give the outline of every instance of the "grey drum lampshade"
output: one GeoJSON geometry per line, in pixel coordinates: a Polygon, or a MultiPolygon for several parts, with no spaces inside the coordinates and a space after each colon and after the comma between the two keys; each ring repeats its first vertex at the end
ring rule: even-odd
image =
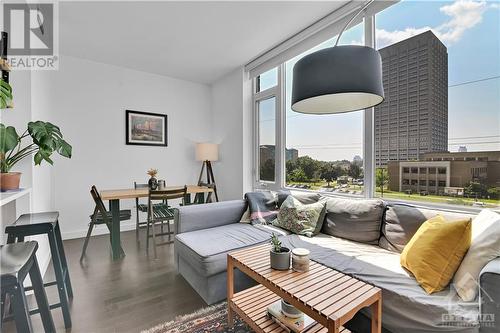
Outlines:
{"type": "Polygon", "coordinates": [[[340,113],[364,109],[380,104],[384,99],[384,91],[382,81],[382,64],[379,52],[371,47],[352,45],[332,47],[315,52],[304,57],[295,64],[293,71],[292,102],[292,109],[297,112],[312,114],[323,114],[340,113]]]}

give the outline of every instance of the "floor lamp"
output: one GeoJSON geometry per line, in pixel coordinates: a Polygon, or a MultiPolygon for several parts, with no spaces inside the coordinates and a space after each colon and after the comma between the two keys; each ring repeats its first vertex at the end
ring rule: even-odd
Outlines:
{"type": "MultiPolygon", "coordinates": [[[[211,162],[218,160],[218,145],[211,143],[196,143],[196,161],[202,161],[202,166],[198,182],[198,186],[207,186],[213,188],[213,192],[215,196],[216,201],[219,202],[218,198],[217,189],[213,172],[211,162]],[[207,179],[205,183],[202,180],[205,168],[206,166],[206,175],[207,179]]],[[[207,202],[211,202],[211,197],[212,193],[208,193],[207,202]]]]}

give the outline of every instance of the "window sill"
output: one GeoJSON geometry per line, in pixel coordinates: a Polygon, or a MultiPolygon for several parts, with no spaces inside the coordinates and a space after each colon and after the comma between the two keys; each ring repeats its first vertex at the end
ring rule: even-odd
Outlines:
{"type": "MultiPolygon", "coordinates": [[[[481,210],[486,208],[457,205],[449,204],[443,204],[427,202],[416,201],[410,200],[402,200],[385,198],[377,197],[371,197],[374,199],[381,199],[389,204],[393,205],[395,204],[408,205],[414,207],[426,209],[431,209],[438,210],[455,213],[459,213],[472,214],[477,215],[481,210]]],[[[327,192],[318,191],[306,189],[301,189],[284,187],[283,190],[288,190],[292,192],[311,193],[318,193],[326,197],[340,198],[351,199],[361,199],[365,198],[364,195],[347,194],[327,192]]],[[[499,213],[500,213],[500,209],[487,208],[499,213]]]]}

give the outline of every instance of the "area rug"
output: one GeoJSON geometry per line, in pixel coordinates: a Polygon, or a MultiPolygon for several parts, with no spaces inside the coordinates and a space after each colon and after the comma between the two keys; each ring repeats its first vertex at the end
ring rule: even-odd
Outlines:
{"type": "Polygon", "coordinates": [[[227,324],[227,303],[224,302],[219,304],[205,308],[193,313],[178,317],[172,321],[163,323],[142,332],[140,333],[254,333],[236,314],[233,328],[229,328],[227,324]]]}

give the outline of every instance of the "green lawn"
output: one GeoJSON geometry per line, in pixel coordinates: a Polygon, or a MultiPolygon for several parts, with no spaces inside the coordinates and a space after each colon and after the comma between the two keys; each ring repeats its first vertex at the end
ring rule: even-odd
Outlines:
{"type": "MultiPolygon", "coordinates": [[[[459,205],[472,206],[475,200],[471,198],[458,198],[446,196],[431,195],[423,196],[416,194],[407,195],[407,193],[384,190],[383,198],[398,200],[403,200],[423,202],[428,202],[442,204],[448,204],[459,205]]],[[[303,185],[309,185],[311,190],[321,190],[327,187],[327,183],[323,181],[311,182],[289,182],[286,184],[303,185]]],[[[478,201],[482,202],[489,208],[500,208],[500,201],[491,199],[478,199],[478,201]]],[[[355,191],[363,191],[363,186],[349,184],[347,188],[342,188],[342,190],[355,191]]],[[[378,187],[374,196],[381,197],[381,193],[378,187]]],[[[330,188],[333,188],[338,184],[334,181],[330,183],[330,188]]],[[[335,193],[342,193],[340,192],[332,192],[335,193]]]]}

